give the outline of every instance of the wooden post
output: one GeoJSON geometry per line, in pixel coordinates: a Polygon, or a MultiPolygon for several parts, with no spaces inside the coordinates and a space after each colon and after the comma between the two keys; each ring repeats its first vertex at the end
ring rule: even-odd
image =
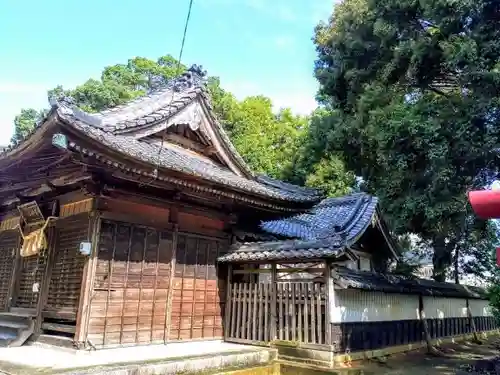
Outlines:
{"type": "Polygon", "coordinates": [[[172,244],[172,248],[171,267],[170,272],[169,287],[168,291],[166,311],[164,333],[164,343],[168,343],[169,339],[171,327],[171,323],[173,292],[173,283],[175,275],[176,259],[176,255],[178,236],[178,230],[177,217],[175,217],[173,236],[172,244]]]}
{"type": "Polygon", "coordinates": [[[277,340],[277,330],[276,326],[277,320],[277,314],[276,310],[277,306],[277,266],[274,262],[271,266],[271,319],[270,330],[271,334],[270,337],[270,341],[277,340]]]}
{"type": "Polygon", "coordinates": [[[38,298],[36,310],[36,318],[35,322],[34,331],[35,335],[37,335],[41,332],[42,320],[43,320],[42,313],[43,308],[47,300],[49,288],[50,280],[52,272],[52,268],[55,256],[57,249],[56,242],[57,244],[57,231],[56,226],[52,225],[47,229],[48,235],[48,244],[45,271],[40,284],[40,292],[38,298]]]}
{"type": "Polygon", "coordinates": [[[224,333],[224,339],[227,340],[229,336],[230,332],[231,315],[235,313],[231,309],[231,298],[232,284],[231,286],[232,278],[232,264],[229,263],[227,267],[226,290],[226,303],[225,308],[224,327],[223,325],[224,333]]]}
{"type": "Polygon", "coordinates": [[[334,302],[335,294],[334,286],[329,262],[325,261],[325,272],[324,276],[325,280],[325,345],[333,345],[332,340],[331,317],[331,307],[334,302]]]}
{"type": "Polygon", "coordinates": [[[7,300],[7,311],[9,311],[16,297],[17,292],[18,288],[18,283],[20,271],[21,262],[20,251],[22,244],[22,239],[19,232],[19,229],[14,229],[18,232],[17,237],[17,244],[16,248],[12,257],[13,267],[11,275],[11,278],[9,286],[9,294],[7,300]]]}
{"type": "Polygon", "coordinates": [[[77,317],[75,333],[75,342],[86,344],[89,325],[94,282],[97,264],[98,250],[101,222],[98,210],[91,213],[91,225],[89,225],[89,233],[88,237],[91,242],[91,252],[88,259],[86,260],[82,277],[82,283],[80,293],[80,299],[77,313],[77,317]]]}

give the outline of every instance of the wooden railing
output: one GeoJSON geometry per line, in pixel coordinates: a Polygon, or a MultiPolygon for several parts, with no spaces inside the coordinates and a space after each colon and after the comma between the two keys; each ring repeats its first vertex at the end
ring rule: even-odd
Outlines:
{"type": "Polygon", "coordinates": [[[225,336],[227,341],[246,343],[257,345],[266,345],[274,340],[295,341],[314,344],[325,344],[326,340],[325,302],[326,296],[324,284],[309,282],[279,282],[275,284],[269,283],[233,283],[229,285],[226,332],[225,336]]]}

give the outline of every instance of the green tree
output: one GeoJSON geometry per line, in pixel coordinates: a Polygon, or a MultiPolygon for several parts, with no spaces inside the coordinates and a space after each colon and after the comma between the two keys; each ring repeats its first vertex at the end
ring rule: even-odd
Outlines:
{"type": "Polygon", "coordinates": [[[343,152],[339,150],[332,151],[326,149],[328,141],[327,136],[332,123],[336,121],[336,112],[320,108],[313,112],[309,122],[309,126],[300,135],[297,140],[298,146],[291,158],[291,162],[285,168],[283,172],[282,177],[294,183],[322,189],[329,196],[340,196],[351,193],[356,184],[356,178],[355,174],[346,169],[345,164],[339,155],[343,152]]]}
{"type": "Polygon", "coordinates": [[[499,127],[500,37],[499,9],[493,1],[441,0],[437,1],[385,0],[346,0],[337,6],[329,22],[317,26],[314,39],[318,56],[315,65],[315,73],[320,85],[318,97],[335,115],[323,132],[323,140],[315,141],[321,152],[340,154],[347,167],[363,178],[364,188],[378,196],[387,215],[399,234],[414,233],[430,243],[433,253],[434,279],[443,281],[460,241],[468,212],[466,192],[471,189],[485,186],[489,177],[497,173],[500,160],[498,156],[499,127]]]}
{"type": "Polygon", "coordinates": [[[37,122],[38,122],[47,114],[47,110],[42,110],[38,111],[33,109],[22,109],[20,114],[15,117],[14,122],[15,130],[13,135],[11,139],[11,143],[16,144],[23,139],[30,133],[32,132],[37,122]]]}
{"type": "Polygon", "coordinates": [[[273,113],[272,103],[270,99],[262,96],[247,97],[230,111],[231,124],[229,129],[235,146],[254,171],[264,173],[277,178],[281,178],[284,170],[288,167],[299,146],[298,139],[307,126],[307,118],[302,116],[296,116],[288,109],[282,109],[277,115],[273,113]]]}

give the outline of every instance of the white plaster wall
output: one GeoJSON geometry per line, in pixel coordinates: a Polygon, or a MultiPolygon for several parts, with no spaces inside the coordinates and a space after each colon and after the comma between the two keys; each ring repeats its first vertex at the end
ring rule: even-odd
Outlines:
{"type": "Polygon", "coordinates": [[[492,311],[488,301],[486,300],[480,300],[470,299],[469,301],[469,305],[471,312],[472,316],[476,317],[477,316],[493,316],[492,311]]]}
{"type": "Polygon", "coordinates": [[[349,289],[345,290],[335,290],[335,297],[331,306],[331,323],[337,323],[348,322],[371,321],[411,320],[418,319],[418,313],[419,301],[418,296],[414,295],[393,294],[378,292],[373,292],[349,289]]]}
{"type": "Polygon", "coordinates": [[[428,319],[438,319],[458,317],[467,317],[466,299],[460,298],[445,298],[429,296],[424,296],[423,300],[425,316],[428,319]]]}

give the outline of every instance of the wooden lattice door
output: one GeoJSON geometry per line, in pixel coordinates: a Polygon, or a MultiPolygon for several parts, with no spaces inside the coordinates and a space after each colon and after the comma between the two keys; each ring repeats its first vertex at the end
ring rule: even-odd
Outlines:
{"type": "Polygon", "coordinates": [[[75,321],[79,304],[83,273],[86,257],[80,253],[79,249],[80,243],[89,239],[90,217],[85,214],[72,216],[58,221],[56,232],[56,245],[54,249],[54,253],[51,257],[52,265],[50,277],[47,301],[44,308],[44,312],[51,312],[53,316],[75,321]]]}
{"type": "Polygon", "coordinates": [[[16,258],[16,253],[19,249],[20,239],[19,230],[10,230],[8,231],[0,232],[0,311],[4,311],[8,307],[13,274],[15,258],[16,258]]]}

